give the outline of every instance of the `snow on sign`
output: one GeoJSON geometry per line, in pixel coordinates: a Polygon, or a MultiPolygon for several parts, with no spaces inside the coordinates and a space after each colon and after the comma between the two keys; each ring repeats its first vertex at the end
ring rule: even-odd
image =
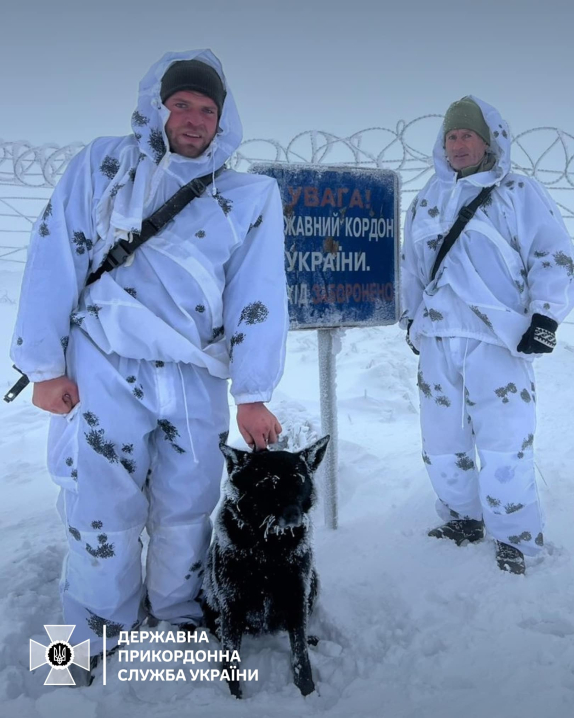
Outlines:
{"type": "Polygon", "coordinates": [[[394,171],[300,164],[258,163],[252,166],[251,172],[270,176],[278,180],[284,208],[285,252],[289,300],[290,329],[301,329],[392,324],[398,321],[399,184],[398,175],[394,171]]]}

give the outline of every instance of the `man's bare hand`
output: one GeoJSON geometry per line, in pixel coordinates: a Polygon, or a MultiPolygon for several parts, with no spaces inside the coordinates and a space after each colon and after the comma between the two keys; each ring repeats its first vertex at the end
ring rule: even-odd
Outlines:
{"type": "Polygon", "coordinates": [[[79,394],[77,385],[65,375],[57,378],[41,382],[34,383],[32,402],[34,405],[46,411],[57,414],[67,414],[79,401],[79,394]]]}
{"type": "Polygon", "coordinates": [[[268,445],[276,442],[282,428],[275,416],[268,410],[262,402],[239,404],[237,414],[237,422],[239,430],[243,438],[248,445],[256,450],[266,449],[268,445]]]}

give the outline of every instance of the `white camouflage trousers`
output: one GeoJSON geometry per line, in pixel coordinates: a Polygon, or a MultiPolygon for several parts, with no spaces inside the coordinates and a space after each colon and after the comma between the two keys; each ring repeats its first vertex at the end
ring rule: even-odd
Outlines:
{"type": "Polygon", "coordinates": [[[418,378],[423,458],[434,489],[438,497],[437,508],[440,517],[446,521],[461,518],[483,519],[488,533],[497,540],[517,547],[526,555],[536,555],[543,545],[543,521],[536,483],[533,450],[535,427],[535,387],[532,363],[512,356],[505,348],[472,339],[422,337],[418,378]]]}
{"type": "Polygon", "coordinates": [[[51,419],[48,443],[48,467],[54,481],[61,486],[57,507],[65,526],[70,550],[65,560],[60,588],[65,624],[75,624],[74,643],[90,639],[92,655],[102,651],[103,624],[107,625],[108,651],[117,644],[120,631],[135,629],[148,614],[176,625],[201,621],[202,612],[196,600],[202,582],[203,566],[211,535],[210,515],[218,500],[224,458],[217,445],[229,424],[226,381],[212,377],[207,371],[188,364],[140,361],[103,354],[81,330],[73,328],[67,352],[68,376],[78,383],[80,402],[68,415],[51,419]],[[142,577],[142,544],[140,536],[145,526],[150,537],[144,581],[142,577]]]}

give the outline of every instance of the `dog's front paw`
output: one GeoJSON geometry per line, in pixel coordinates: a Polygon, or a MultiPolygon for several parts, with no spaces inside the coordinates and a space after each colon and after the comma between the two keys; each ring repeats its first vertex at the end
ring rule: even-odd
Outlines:
{"type": "Polygon", "coordinates": [[[242,690],[239,681],[228,681],[228,684],[231,695],[238,699],[242,699],[242,690]]]}
{"type": "Polygon", "coordinates": [[[314,692],[315,688],[314,683],[311,676],[305,676],[295,681],[295,683],[304,697],[314,692]]]}

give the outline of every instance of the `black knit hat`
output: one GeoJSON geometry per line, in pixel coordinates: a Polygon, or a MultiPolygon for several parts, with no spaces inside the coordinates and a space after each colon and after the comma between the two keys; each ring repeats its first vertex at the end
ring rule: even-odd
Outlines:
{"type": "Polygon", "coordinates": [[[163,104],[172,95],[177,92],[183,90],[195,91],[205,95],[213,100],[217,106],[220,116],[226,93],[223,83],[216,70],[206,63],[193,59],[191,60],[177,61],[171,65],[165,73],[162,79],[160,95],[163,104]]]}

